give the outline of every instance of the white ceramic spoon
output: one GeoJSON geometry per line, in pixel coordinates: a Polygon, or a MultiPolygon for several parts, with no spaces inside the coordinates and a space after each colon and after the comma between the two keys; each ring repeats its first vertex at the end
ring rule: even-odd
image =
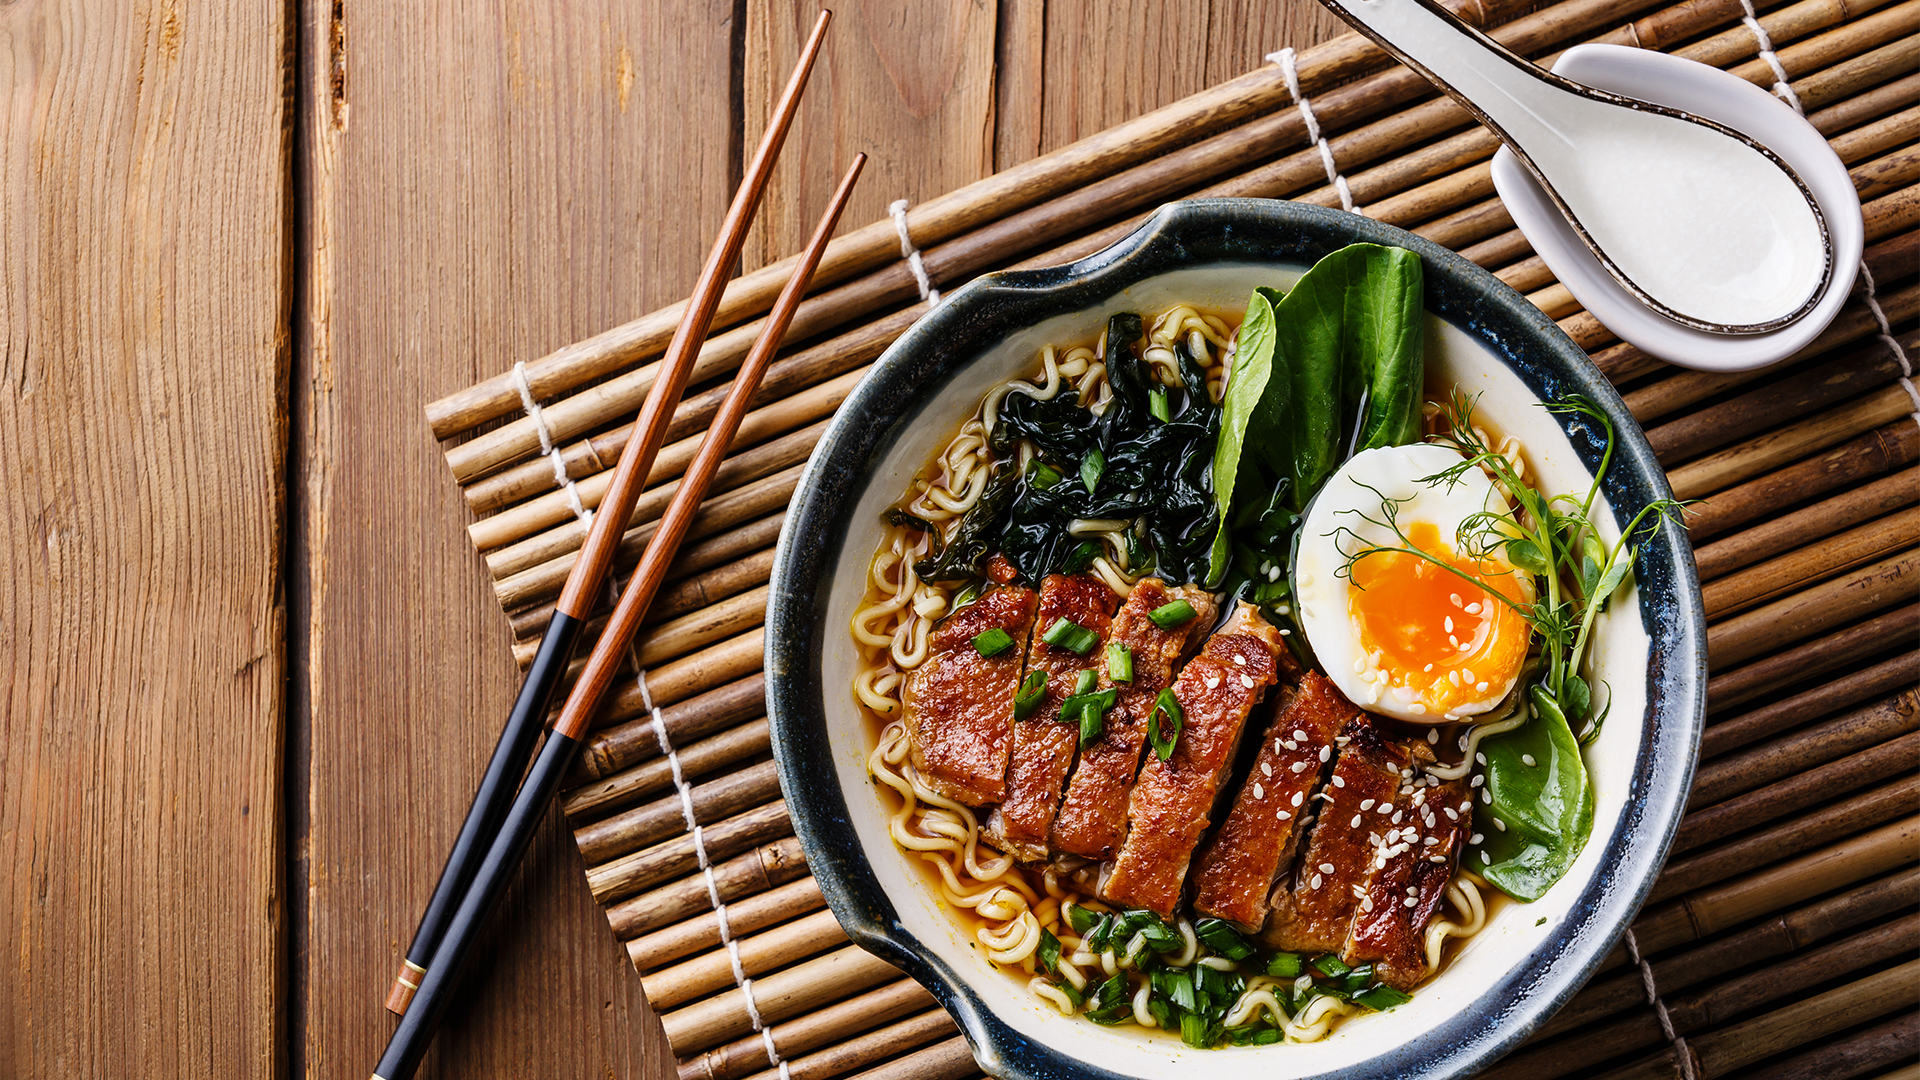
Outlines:
{"type": "Polygon", "coordinates": [[[1825,219],[1805,184],[1776,154],[1740,132],[1682,111],[1586,87],[1542,70],[1455,18],[1430,0],[1322,0],[1327,6],[1448,93],[1487,124],[1531,174],[1608,273],[1638,300],[1673,322],[1712,334],[1759,335],[1787,326],[1817,307],[1834,272],[1834,251],[1825,219]]]}

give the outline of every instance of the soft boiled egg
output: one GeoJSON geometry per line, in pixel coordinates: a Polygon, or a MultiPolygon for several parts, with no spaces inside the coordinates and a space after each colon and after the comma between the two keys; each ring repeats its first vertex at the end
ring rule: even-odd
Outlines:
{"type": "Polygon", "coordinates": [[[1463,462],[1458,451],[1426,444],[1370,449],[1354,455],[1321,489],[1301,526],[1296,551],[1295,598],[1301,625],[1326,674],[1350,700],[1375,713],[1417,723],[1447,723],[1491,710],[1511,692],[1527,657],[1531,626],[1514,607],[1527,608],[1535,598],[1532,576],[1506,562],[1503,547],[1483,557],[1454,549],[1462,524],[1485,511],[1506,512],[1506,500],[1480,468],[1467,469],[1453,482],[1429,479],[1463,462]],[[1425,556],[1392,550],[1413,547],[1425,556]],[[1403,538],[1389,524],[1389,511],[1403,538]]]}

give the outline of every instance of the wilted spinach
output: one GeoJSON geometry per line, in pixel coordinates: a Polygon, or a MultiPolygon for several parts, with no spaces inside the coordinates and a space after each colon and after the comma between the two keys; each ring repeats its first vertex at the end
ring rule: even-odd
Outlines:
{"type": "Polygon", "coordinates": [[[1286,547],[1249,544],[1241,534],[1250,520],[1235,498],[1247,492],[1266,506],[1251,518],[1268,534],[1279,525],[1269,511],[1275,490],[1284,490],[1286,508],[1297,514],[1346,458],[1361,450],[1413,441],[1418,434],[1423,373],[1423,276],[1419,257],[1408,250],[1356,243],[1324,256],[1286,293],[1263,287],[1254,290],[1242,325],[1226,394],[1214,466],[1220,527],[1210,548],[1209,581],[1217,586],[1226,578],[1235,539],[1253,550],[1256,564],[1284,558],[1286,547]]]}
{"type": "Polygon", "coordinates": [[[989,442],[998,463],[979,504],[964,517],[952,543],[936,557],[915,565],[927,580],[948,580],[976,575],[981,558],[996,548],[1031,582],[1053,573],[1084,567],[1089,553],[1082,538],[1070,535],[1068,525],[1077,518],[1131,521],[1129,562],[1175,582],[1197,581],[1204,575],[1216,518],[1211,466],[1221,413],[1207,393],[1204,369],[1180,342],[1175,348],[1183,386],[1172,391],[1154,384],[1148,365],[1133,354],[1144,328],[1138,315],[1123,312],[1108,320],[1104,357],[1112,396],[1101,416],[1081,406],[1067,390],[1046,401],[1015,392],[1004,399],[989,442]],[[1015,470],[1016,448],[1022,438],[1034,445],[1038,464],[1015,470]]]}

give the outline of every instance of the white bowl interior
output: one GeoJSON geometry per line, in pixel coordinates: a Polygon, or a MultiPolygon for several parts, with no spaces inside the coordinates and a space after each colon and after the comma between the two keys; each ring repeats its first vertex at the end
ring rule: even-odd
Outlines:
{"type": "MultiPolygon", "coordinates": [[[[962,371],[912,420],[859,491],[845,545],[833,566],[822,683],[832,758],[856,833],[903,926],[973,988],[989,1010],[1022,1035],[1095,1066],[1132,1076],[1171,1076],[1182,1066],[1205,1065],[1225,1071],[1220,1076],[1271,1079],[1313,1075],[1363,1061],[1442,1023],[1531,956],[1562,922],[1596,871],[1607,838],[1620,826],[1633,767],[1640,753],[1650,645],[1632,589],[1623,593],[1595,636],[1594,669],[1613,692],[1612,717],[1586,755],[1597,795],[1594,834],[1566,878],[1533,905],[1507,904],[1436,979],[1391,1013],[1352,1017],[1321,1043],[1201,1050],[1134,1028],[1104,1028],[1079,1017],[1064,1017],[1025,989],[1025,980],[994,969],[926,884],[925,871],[890,841],[887,824],[892,796],[869,781],[865,766],[874,738],[849,689],[858,659],[847,632],[872,554],[882,540],[881,512],[901,497],[912,477],[946,442],[981,397],[1000,382],[1033,374],[1041,345],[1089,339],[1118,311],[1155,313],[1180,302],[1240,311],[1253,284],[1291,285],[1305,268],[1241,265],[1186,269],[1148,279],[1094,307],[1059,315],[1007,338],[962,371]]],[[[1551,491],[1584,491],[1592,478],[1559,427],[1525,385],[1475,339],[1430,314],[1425,331],[1429,386],[1448,383],[1479,396],[1479,412],[1524,444],[1531,473],[1551,491]]],[[[1612,532],[1612,511],[1598,515],[1612,532]]]]}

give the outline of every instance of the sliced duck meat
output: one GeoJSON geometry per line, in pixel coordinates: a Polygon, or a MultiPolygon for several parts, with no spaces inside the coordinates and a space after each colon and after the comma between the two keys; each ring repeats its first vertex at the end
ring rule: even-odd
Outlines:
{"type": "Polygon", "coordinates": [[[1403,771],[1411,775],[1412,759],[1404,747],[1388,741],[1364,713],[1350,721],[1336,740],[1340,745],[1330,782],[1310,800],[1320,803],[1304,855],[1294,863],[1290,876],[1272,893],[1272,912],[1262,939],[1283,950],[1309,952],[1341,952],[1345,946],[1353,916],[1364,894],[1374,858],[1388,832],[1403,826],[1414,805],[1410,793],[1402,795],[1403,771]]]}
{"type": "MultiPolygon", "coordinates": [[[[1249,605],[1242,605],[1178,676],[1171,691],[1180,711],[1179,730],[1166,759],[1149,752],[1129,800],[1127,836],[1101,881],[1101,897],[1121,907],[1148,909],[1170,918],[1181,895],[1190,860],[1206,827],[1249,715],[1276,678],[1276,660],[1285,647],[1281,636],[1249,605]]],[[[1172,724],[1160,728],[1163,740],[1172,724]]]]}
{"type": "Polygon", "coordinates": [[[986,806],[1002,801],[1013,734],[1013,704],[1021,678],[1037,601],[1033,590],[1020,586],[994,587],[938,624],[930,635],[929,655],[905,680],[902,697],[914,768],[931,789],[970,806],[986,806]]]}
{"type": "Polygon", "coordinates": [[[1156,578],[1140,580],[1112,620],[1106,649],[1101,650],[1099,687],[1117,690],[1117,706],[1108,713],[1098,740],[1082,748],[1050,835],[1054,852],[1098,860],[1111,859],[1125,838],[1128,801],[1146,740],[1146,721],[1158,694],[1172,685],[1179,663],[1192,652],[1218,615],[1211,595],[1194,586],[1170,588],[1156,578]],[[1162,627],[1151,616],[1177,601],[1185,601],[1196,615],[1181,624],[1162,627]],[[1116,661],[1115,648],[1127,650],[1116,661]]]}
{"type": "Polygon", "coordinates": [[[1408,795],[1409,806],[1399,825],[1383,832],[1369,863],[1370,871],[1341,956],[1350,964],[1373,963],[1376,978],[1401,990],[1410,990],[1428,976],[1424,933],[1442,904],[1472,822],[1471,790],[1465,780],[1442,782],[1416,773],[1403,775],[1400,795],[1408,795]]]}
{"type": "Polygon", "coordinates": [[[1230,812],[1196,860],[1194,909],[1201,914],[1225,919],[1248,931],[1258,931],[1267,920],[1274,883],[1291,867],[1321,800],[1315,798],[1332,767],[1337,738],[1360,711],[1328,679],[1309,672],[1295,689],[1282,692],[1263,736],[1256,761],[1230,812]]]}
{"type": "Polygon", "coordinates": [[[1061,704],[1077,692],[1083,671],[1096,685],[1098,667],[1118,598],[1107,585],[1090,575],[1053,575],[1042,582],[1026,666],[1029,679],[1035,671],[1045,676],[1046,693],[1036,709],[1013,724],[1012,752],[1007,773],[1005,798],[985,826],[990,841],[1022,861],[1039,861],[1047,858],[1047,840],[1075,754],[1080,732],[1078,718],[1061,718],[1061,704]]]}

